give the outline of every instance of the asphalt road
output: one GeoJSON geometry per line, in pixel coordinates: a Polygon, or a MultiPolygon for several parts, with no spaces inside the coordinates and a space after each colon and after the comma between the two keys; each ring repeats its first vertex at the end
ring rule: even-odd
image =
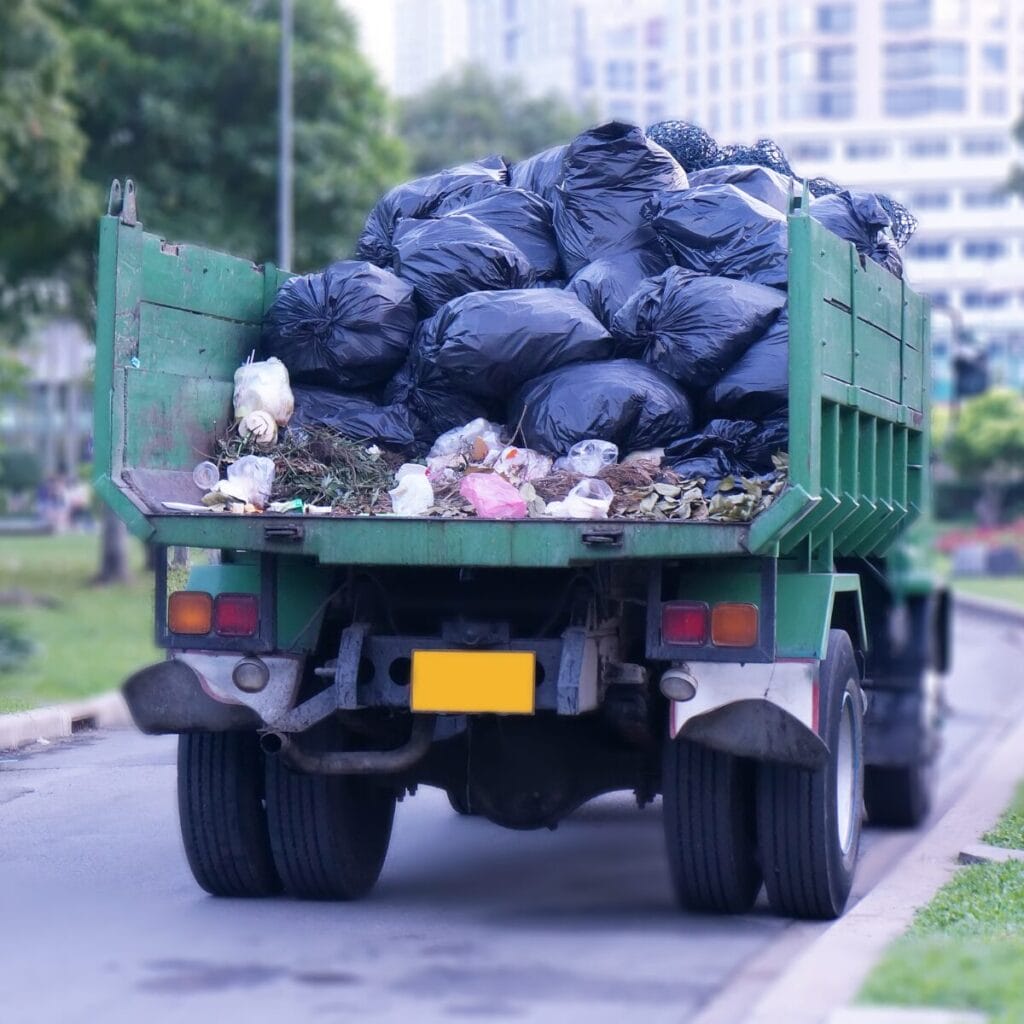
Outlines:
{"type": "MultiPolygon", "coordinates": [[[[189,875],[177,834],[173,738],[148,738],[125,732],[87,735],[0,761],[0,1018],[4,1023],[243,1022],[491,1020],[542,1021],[688,1021],[707,1006],[722,1005],[722,1019],[734,1019],[751,986],[751,964],[761,964],[758,984],[819,926],[774,919],[762,906],[748,916],[723,919],[680,914],[671,907],[658,805],[639,812],[626,796],[595,800],[553,832],[515,833],[452,813],[443,794],[425,788],[399,807],[391,850],[379,886],[365,902],[343,905],[215,900],[200,892],[189,875]]],[[[943,764],[941,802],[949,805],[985,744],[1022,710],[1024,635],[1011,627],[963,618],[957,625],[957,668],[948,685],[952,709],[943,764]]],[[[867,830],[861,893],[907,845],[908,837],[867,830]]]]}

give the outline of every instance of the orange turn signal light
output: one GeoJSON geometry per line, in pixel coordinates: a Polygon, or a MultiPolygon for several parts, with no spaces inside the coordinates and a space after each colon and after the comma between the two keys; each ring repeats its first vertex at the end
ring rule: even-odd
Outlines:
{"type": "Polygon", "coordinates": [[[210,632],[213,620],[213,598],[209,593],[196,591],[177,591],[168,596],[167,623],[169,631],[176,634],[195,635],[205,635],[210,632]]]}
{"type": "Polygon", "coordinates": [[[711,618],[711,637],[713,645],[729,647],[751,647],[757,645],[758,635],[758,610],[755,605],[746,603],[720,603],[713,606],[711,618]]]}

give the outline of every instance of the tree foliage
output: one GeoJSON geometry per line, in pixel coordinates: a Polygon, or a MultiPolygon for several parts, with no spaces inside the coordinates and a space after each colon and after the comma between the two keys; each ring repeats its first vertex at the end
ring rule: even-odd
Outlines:
{"type": "MultiPolygon", "coordinates": [[[[0,312],[46,305],[58,290],[43,284],[68,263],[68,236],[81,228],[89,216],[89,191],[80,175],[86,144],[71,97],[74,81],[72,54],[52,0],[5,0],[0,5],[0,312]]],[[[3,319],[13,324],[12,315],[3,319]]]]}
{"type": "Polygon", "coordinates": [[[492,78],[482,69],[470,66],[442,80],[422,93],[403,102],[399,110],[398,127],[400,136],[409,146],[414,172],[422,174],[493,153],[500,153],[511,160],[521,159],[556,144],[568,141],[587,125],[589,119],[576,112],[557,95],[528,98],[522,84],[514,79],[500,80],[492,78]]]}
{"type": "MultiPolygon", "coordinates": [[[[149,228],[263,260],[275,254],[278,125],[279,7],[276,0],[150,0],[138,4],[115,0],[74,0],[69,29],[77,71],[75,99],[88,145],[83,168],[89,181],[105,183],[115,176],[133,176],[140,191],[140,215],[149,228]]],[[[296,5],[293,55],[295,123],[295,268],[307,270],[347,255],[373,202],[404,170],[402,149],[387,132],[388,104],[357,48],[353,26],[335,0],[306,0],[296,5]]]]}

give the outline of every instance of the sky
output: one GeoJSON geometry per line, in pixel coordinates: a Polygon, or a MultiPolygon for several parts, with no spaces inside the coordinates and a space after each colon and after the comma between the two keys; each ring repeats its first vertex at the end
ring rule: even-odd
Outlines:
{"type": "Polygon", "coordinates": [[[390,0],[339,0],[340,6],[355,17],[360,32],[360,48],[375,67],[382,84],[389,85],[393,79],[394,45],[394,3],[390,0]]]}

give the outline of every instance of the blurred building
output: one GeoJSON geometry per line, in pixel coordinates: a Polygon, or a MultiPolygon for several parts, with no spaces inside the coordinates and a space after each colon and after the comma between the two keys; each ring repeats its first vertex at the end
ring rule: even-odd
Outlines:
{"type": "Polygon", "coordinates": [[[92,428],[91,387],[93,348],[80,324],[69,320],[56,320],[39,329],[28,342],[22,355],[27,373],[22,387],[15,394],[5,396],[0,413],[0,445],[8,451],[33,453],[38,459],[42,475],[48,477],[60,474],[75,475],[81,462],[91,457],[89,451],[92,428]]]}
{"type": "MultiPolygon", "coordinates": [[[[392,91],[399,96],[410,96],[422,91],[442,77],[462,66],[469,60],[468,12],[466,0],[393,0],[394,42],[392,91]]],[[[373,7],[384,6],[375,0],[369,0],[373,7]]]]}
{"type": "MultiPolygon", "coordinates": [[[[700,123],[722,142],[747,141],[764,134],[780,143],[801,176],[824,175],[844,184],[887,191],[916,213],[921,226],[906,251],[909,279],[938,305],[959,309],[964,324],[988,349],[994,378],[1024,388],[1024,281],[1018,268],[1024,255],[1024,202],[1001,189],[1016,155],[1010,132],[1024,95],[1024,4],[1006,0],[793,0],[688,0],[669,4],[677,72],[669,104],[681,117],[700,123]]],[[[936,397],[949,396],[949,318],[936,319],[936,397]]]]}

